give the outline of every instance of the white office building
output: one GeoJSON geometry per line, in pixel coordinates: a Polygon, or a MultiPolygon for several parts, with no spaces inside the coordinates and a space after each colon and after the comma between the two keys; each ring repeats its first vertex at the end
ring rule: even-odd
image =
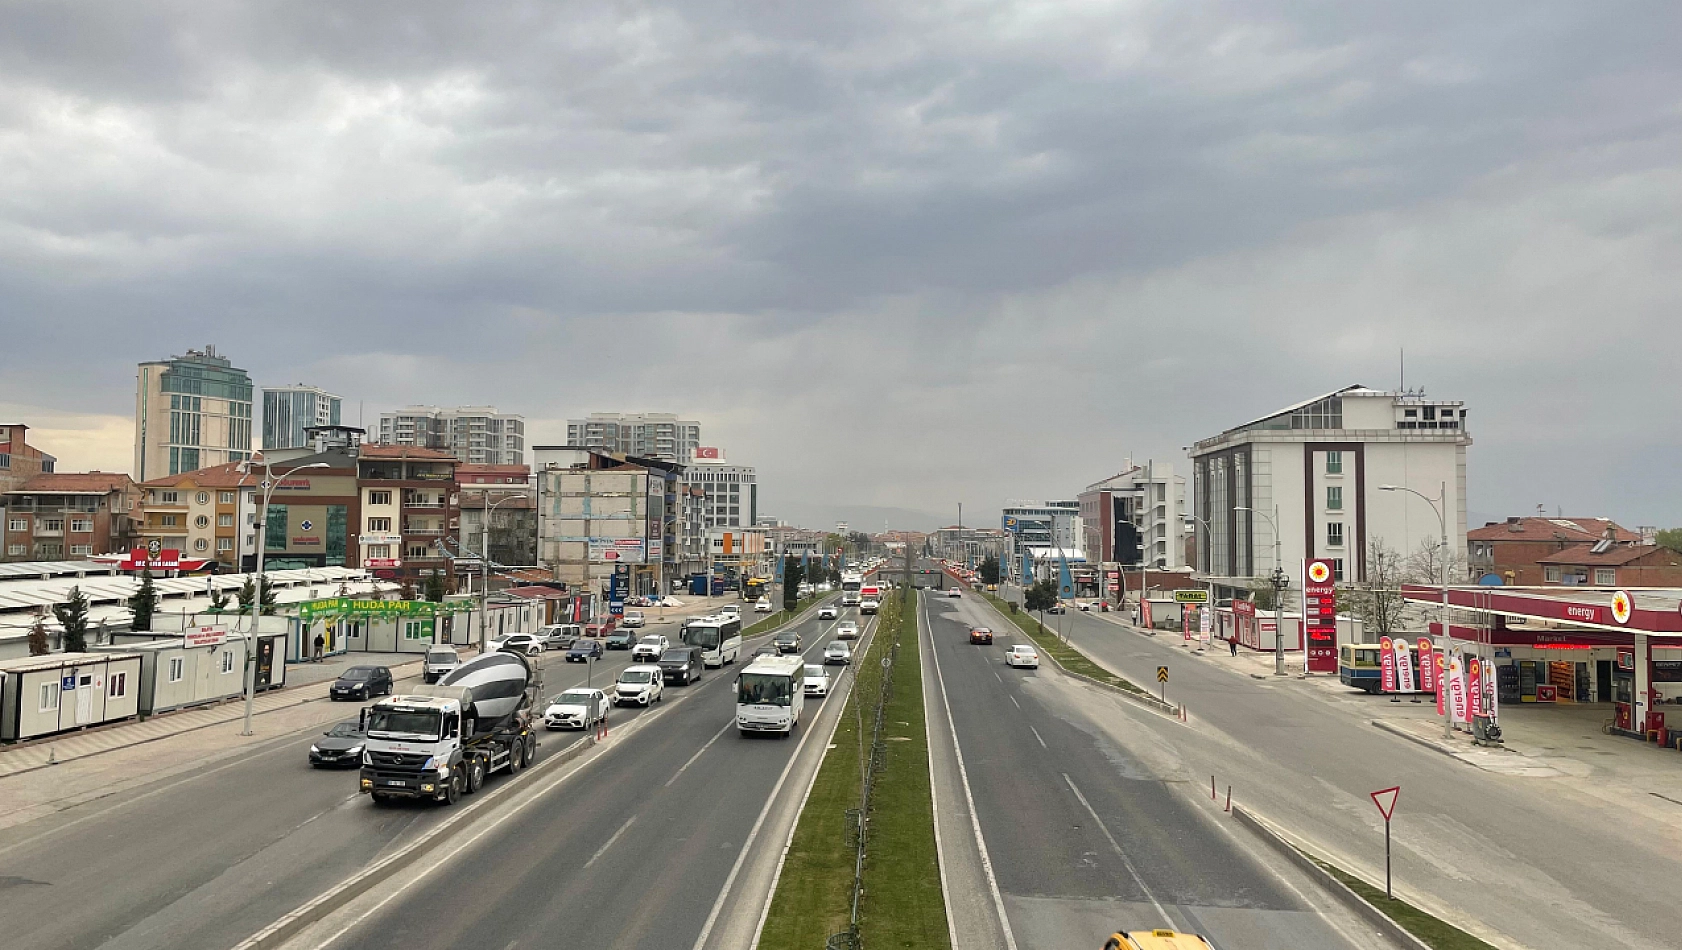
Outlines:
{"type": "Polygon", "coordinates": [[[705,562],[710,537],[717,535],[714,529],[743,529],[756,526],[758,520],[756,471],[755,467],[698,460],[684,467],[679,489],[679,533],[680,561],[690,569],[705,562]]]}
{"type": "Polygon", "coordinates": [[[591,413],[587,418],[568,420],[567,445],[646,458],[687,463],[696,458],[700,445],[700,425],[698,421],[679,419],[674,413],[591,413]]]}
{"type": "Polygon", "coordinates": [[[1430,398],[1420,392],[1388,392],[1353,386],[1286,408],[1197,442],[1191,449],[1195,516],[1207,520],[1208,529],[1198,525],[1197,572],[1230,596],[1262,581],[1274,568],[1276,538],[1294,601],[1305,557],[1330,558],[1340,581],[1361,582],[1373,543],[1380,543],[1407,559],[1426,545],[1437,547],[1441,524],[1432,504],[1406,491],[1381,489],[1385,485],[1399,486],[1436,500],[1443,490],[1452,563],[1465,564],[1467,411],[1461,401],[1430,398]]]}
{"type": "Polygon", "coordinates": [[[1082,549],[1084,530],[1078,501],[1014,501],[1002,510],[1001,527],[1005,533],[1009,558],[1004,566],[1009,577],[1019,582],[1024,580],[1024,555],[1042,559],[1048,552],[1057,551],[1071,560],[1084,560],[1082,549]]]}
{"type": "Polygon", "coordinates": [[[1082,547],[1091,561],[1133,567],[1142,563],[1152,570],[1181,570],[1185,565],[1185,478],[1176,474],[1173,463],[1152,461],[1139,465],[1128,464],[1122,472],[1087,486],[1078,498],[1083,527],[1082,547]]]}
{"type": "Polygon", "coordinates": [[[395,411],[381,414],[378,440],[379,444],[430,448],[448,452],[461,461],[472,464],[509,465],[525,465],[524,416],[498,413],[493,406],[474,406],[451,408],[411,406],[395,411]]]}
{"type": "Polygon", "coordinates": [[[327,440],[305,432],[307,428],[341,426],[342,401],[340,397],[315,387],[298,384],[284,387],[264,387],[262,391],[263,419],[261,447],[266,451],[281,449],[309,449],[318,453],[327,449],[327,440]]]}

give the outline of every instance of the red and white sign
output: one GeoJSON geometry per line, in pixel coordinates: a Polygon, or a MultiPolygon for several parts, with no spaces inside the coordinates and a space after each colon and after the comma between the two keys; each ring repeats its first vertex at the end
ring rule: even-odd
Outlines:
{"type": "Polygon", "coordinates": [[[371,569],[387,569],[396,568],[401,566],[401,559],[395,558],[364,558],[363,567],[371,569]]]}
{"type": "Polygon", "coordinates": [[[698,460],[711,460],[720,461],[724,458],[721,449],[717,447],[705,446],[695,448],[694,458],[698,460]]]}
{"type": "Polygon", "coordinates": [[[183,645],[188,648],[216,646],[225,643],[228,638],[227,626],[223,625],[208,625],[186,630],[183,634],[183,645]]]}
{"type": "MultiPolygon", "coordinates": [[[[1308,670],[1312,672],[1337,673],[1335,574],[1332,562],[1326,559],[1310,559],[1305,562],[1303,592],[1303,628],[1308,670]]],[[[1405,679],[1411,683],[1411,675],[1405,679]]]]}
{"type": "Polygon", "coordinates": [[[1437,683],[1435,649],[1430,639],[1426,637],[1419,637],[1418,644],[1419,668],[1421,681],[1419,685],[1420,691],[1430,693],[1436,692],[1437,683]]]}
{"type": "Polygon", "coordinates": [[[1633,602],[1630,594],[1624,590],[1614,591],[1611,604],[1611,613],[1614,621],[1620,625],[1627,624],[1632,614],[1633,602]]]}
{"type": "Polygon", "coordinates": [[[1370,793],[1371,797],[1380,811],[1387,824],[1392,818],[1396,803],[1399,796],[1399,786],[1395,786],[1370,793]]]}
{"type": "Polygon", "coordinates": [[[134,547],[131,551],[129,557],[120,563],[123,570],[140,570],[144,569],[161,570],[171,570],[182,569],[179,549],[158,549],[155,556],[149,556],[147,547],[134,547]]]}
{"type": "Polygon", "coordinates": [[[1450,654],[1448,665],[1448,694],[1450,717],[1453,722],[1467,723],[1467,701],[1465,672],[1463,656],[1458,650],[1450,654]]]}
{"type": "Polygon", "coordinates": [[[1485,713],[1483,708],[1482,667],[1480,657],[1470,655],[1467,659],[1467,678],[1469,697],[1470,714],[1472,718],[1482,717],[1485,713]]]}
{"type": "Polygon", "coordinates": [[[1397,688],[1399,692],[1410,693],[1416,692],[1413,662],[1408,643],[1405,638],[1398,638],[1391,642],[1395,655],[1395,663],[1397,674],[1397,688]]]}
{"type": "Polygon", "coordinates": [[[1380,637],[1381,692],[1392,693],[1397,691],[1397,680],[1395,654],[1392,648],[1392,640],[1387,636],[1380,637]]]}

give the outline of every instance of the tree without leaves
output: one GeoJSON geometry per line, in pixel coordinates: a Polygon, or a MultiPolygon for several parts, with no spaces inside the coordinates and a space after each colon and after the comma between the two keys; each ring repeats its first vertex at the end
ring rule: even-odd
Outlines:
{"type": "Polygon", "coordinates": [[[73,653],[87,652],[86,639],[89,606],[88,601],[77,586],[72,588],[66,602],[54,607],[54,612],[63,630],[64,652],[73,653]]]}
{"type": "Polygon", "coordinates": [[[1392,636],[1401,630],[1406,602],[1401,596],[1400,587],[1406,577],[1402,557],[1379,538],[1369,542],[1366,569],[1367,582],[1362,585],[1337,589],[1354,614],[1361,618],[1368,631],[1379,636],[1392,636]]]}
{"type": "Polygon", "coordinates": [[[128,602],[128,608],[131,614],[131,630],[138,632],[148,632],[152,630],[153,618],[160,599],[150,568],[143,570],[140,586],[128,602]]]}

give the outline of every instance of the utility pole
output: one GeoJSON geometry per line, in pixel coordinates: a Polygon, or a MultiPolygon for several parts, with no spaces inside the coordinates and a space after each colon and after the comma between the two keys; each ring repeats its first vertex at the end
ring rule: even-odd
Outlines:
{"type": "Polygon", "coordinates": [[[1289,579],[1282,569],[1282,539],[1279,529],[1279,508],[1275,504],[1272,516],[1248,506],[1236,506],[1234,510],[1259,514],[1269,522],[1274,537],[1274,570],[1269,579],[1274,592],[1275,630],[1275,675],[1285,676],[1285,666],[1282,646],[1283,618],[1283,603],[1284,591],[1289,587],[1289,579]]]}

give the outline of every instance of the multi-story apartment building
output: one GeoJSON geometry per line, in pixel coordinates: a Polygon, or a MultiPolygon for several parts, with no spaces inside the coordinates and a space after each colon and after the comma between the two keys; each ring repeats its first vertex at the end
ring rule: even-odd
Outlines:
{"type": "Polygon", "coordinates": [[[323,452],[328,446],[324,440],[306,429],[341,426],[342,399],[315,387],[299,384],[285,387],[263,387],[263,420],[261,446],[264,451],[283,449],[310,449],[323,452]]]}
{"type": "Polygon", "coordinates": [[[1132,567],[1142,564],[1153,570],[1176,570],[1184,567],[1185,479],[1175,474],[1172,463],[1151,461],[1143,465],[1129,465],[1123,472],[1087,486],[1077,499],[1082,523],[1082,548],[1088,561],[1132,567]]]}
{"type": "Polygon", "coordinates": [[[141,491],[126,473],[41,473],[18,488],[4,493],[4,559],[46,561],[80,558],[128,551],[135,539],[134,515],[141,491]]]}
{"type": "MultiPolygon", "coordinates": [[[[296,569],[333,566],[359,567],[356,531],[360,516],[356,454],[339,450],[276,461],[270,467],[276,481],[267,494],[268,508],[260,511],[262,499],[253,485],[252,510],[255,518],[263,521],[261,542],[264,552],[265,570],[296,569]],[[324,467],[305,469],[305,464],[324,467]]],[[[240,558],[242,570],[255,570],[256,537],[252,537],[252,551],[240,558]]],[[[259,482],[265,473],[257,470],[259,482]]]]}
{"type": "Polygon", "coordinates": [[[448,452],[459,461],[472,464],[515,465],[525,464],[524,416],[500,413],[490,406],[446,408],[422,406],[411,406],[392,412],[382,413],[377,441],[382,445],[423,447],[448,452]]]}
{"type": "Polygon", "coordinates": [[[435,569],[450,573],[453,552],[448,551],[446,539],[459,529],[459,519],[454,502],[457,456],[445,451],[413,446],[363,445],[356,462],[359,539],[361,565],[380,572],[382,576],[418,579],[435,569]]]}
{"type": "Polygon", "coordinates": [[[537,565],[535,486],[526,465],[486,465],[458,464],[455,471],[456,507],[459,513],[459,526],[452,541],[459,556],[457,570],[476,570],[476,560],[488,545],[491,564],[500,567],[527,567],[537,565]],[[486,524],[487,508],[489,512],[488,531],[486,524]]]}
{"type": "Polygon", "coordinates": [[[0,428],[0,494],[19,488],[37,475],[55,472],[56,458],[27,443],[26,437],[28,426],[21,424],[2,424],[0,428]]]}
{"type": "Polygon", "coordinates": [[[1199,530],[1211,543],[1197,545],[1198,573],[1224,597],[1248,591],[1272,572],[1278,540],[1280,566],[1297,592],[1304,558],[1323,557],[1332,560],[1339,581],[1362,582],[1371,546],[1376,542],[1404,557],[1438,544],[1441,523],[1433,505],[1442,491],[1451,563],[1466,564],[1466,449],[1471,443],[1463,402],[1431,398],[1417,392],[1388,392],[1352,386],[1283,409],[1197,442],[1191,449],[1196,515],[1209,523],[1199,530]],[[1431,498],[1429,502],[1399,488],[1431,498]]]}
{"type": "Polygon", "coordinates": [[[186,557],[212,559],[228,571],[238,571],[246,556],[255,556],[254,508],[253,489],[262,476],[243,471],[244,463],[234,462],[142,482],[144,512],[136,533],[140,544],[156,539],[167,549],[179,550],[186,557]]]}
{"type": "Polygon", "coordinates": [[[716,450],[702,451],[699,421],[679,419],[674,413],[591,413],[587,418],[568,420],[567,445],[645,458],[686,463],[698,457],[720,462],[723,455],[716,450]]]}
{"type": "Polygon", "coordinates": [[[253,385],[248,374],[217,353],[212,345],[202,351],[189,349],[184,356],[138,364],[133,476],[140,481],[246,459],[252,452],[253,385]]]}
{"type": "Polygon", "coordinates": [[[663,588],[673,566],[670,557],[677,530],[676,518],[681,471],[678,465],[652,460],[627,461],[597,452],[578,449],[539,447],[538,494],[541,504],[539,556],[542,564],[553,567],[557,579],[586,592],[599,592],[620,565],[628,569],[631,593],[650,593],[663,588]]]}
{"type": "Polygon", "coordinates": [[[1024,575],[1024,561],[1058,549],[1068,555],[1080,551],[1084,534],[1079,502],[1072,500],[1037,502],[1017,501],[1005,507],[1001,514],[1001,527],[1008,539],[1005,574],[1018,581],[1028,580],[1024,575]]]}
{"type": "Polygon", "coordinates": [[[758,516],[756,471],[754,467],[714,463],[697,458],[694,463],[684,467],[679,491],[680,509],[678,513],[680,558],[686,570],[702,570],[710,548],[714,528],[745,528],[755,525],[758,516]]]}

